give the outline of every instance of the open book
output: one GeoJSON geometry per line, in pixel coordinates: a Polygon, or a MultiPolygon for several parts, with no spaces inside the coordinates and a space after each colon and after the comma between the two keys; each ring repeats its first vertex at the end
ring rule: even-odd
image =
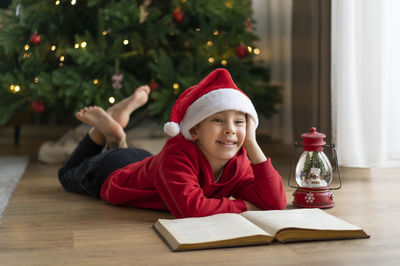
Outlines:
{"type": "Polygon", "coordinates": [[[173,251],[236,246],[267,244],[277,241],[282,243],[300,241],[366,238],[370,236],[361,228],[351,224],[333,216],[320,209],[292,209],[294,210],[254,211],[248,211],[240,214],[226,213],[204,217],[194,218],[172,219],[160,219],[155,223],[154,228],[170,247],[173,251]]]}

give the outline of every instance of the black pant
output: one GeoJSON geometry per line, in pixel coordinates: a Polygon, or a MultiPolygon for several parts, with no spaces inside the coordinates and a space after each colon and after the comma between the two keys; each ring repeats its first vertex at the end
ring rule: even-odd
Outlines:
{"type": "Polygon", "coordinates": [[[102,153],[103,147],[92,141],[88,134],[80,142],[62,168],[60,168],[58,174],[60,183],[65,190],[76,193],[89,195],[93,197],[100,198],[101,187],[109,175],[114,171],[134,162],[140,161],[152,155],[147,151],[135,148],[119,148],[108,150],[102,153]]]}

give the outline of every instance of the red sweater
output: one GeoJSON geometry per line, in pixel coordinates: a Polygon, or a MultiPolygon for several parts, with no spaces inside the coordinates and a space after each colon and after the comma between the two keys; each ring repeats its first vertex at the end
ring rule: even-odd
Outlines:
{"type": "Polygon", "coordinates": [[[273,167],[270,160],[254,165],[250,162],[243,146],[233,158],[228,161],[218,182],[214,184],[214,174],[211,166],[206,158],[193,142],[185,139],[181,134],[169,139],[159,154],[126,166],[113,172],[104,183],[101,190],[101,198],[113,205],[123,205],[142,208],[159,209],[167,209],[177,218],[201,216],[206,216],[218,213],[240,213],[247,210],[244,200],[252,203],[262,209],[283,209],[286,204],[286,197],[281,177],[273,167]],[[237,200],[229,200],[231,195],[237,200]]]}

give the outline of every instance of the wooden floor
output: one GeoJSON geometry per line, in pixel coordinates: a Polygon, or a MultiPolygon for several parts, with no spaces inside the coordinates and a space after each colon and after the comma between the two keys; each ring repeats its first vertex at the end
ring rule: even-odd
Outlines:
{"type": "MultiPolygon", "coordinates": [[[[0,223],[0,265],[400,265],[400,206],[399,202],[400,176],[400,169],[341,169],[344,181],[343,188],[336,192],[336,206],[328,212],[362,227],[371,235],[371,239],[314,242],[218,249],[175,253],[170,250],[151,228],[157,218],[169,218],[170,213],[110,206],[101,201],[65,192],[58,183],[57,178],[58,165],[47,165],[36,162],[36,150],[42,141],[57,138],[66,128],[32,130],[32,134],[22,132],[21,147],[15,148],[12,142],[12,131],[8,129],[0,129],[0,155],[13,154],[29,154],[31,161],[0,223]]],[[[266,143],[262,148],[271,156],[276,167],[285,178],[288,174],[290,159],[286,150],[280,148],[277,144],[266,143]]],[[[291,201],[293,189],[287,189],[288,202],[291,201]]]]}

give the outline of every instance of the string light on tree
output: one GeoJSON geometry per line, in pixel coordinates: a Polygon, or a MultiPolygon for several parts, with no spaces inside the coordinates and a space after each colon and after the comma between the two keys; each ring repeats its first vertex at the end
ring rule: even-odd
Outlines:
{"type": "Polygon", "coordinates": [[[108,102],[112,104],[115,103],[115,98],[111,96],[112,97],[109,97],[108,101],[110,101],[108,102]]]}
{"type": "Polygon", "coordinates": [[[56,7],[57,6],[60,4],[60,0],[56,0],[55,3],[56,7]]]}
{"type": "Polygon", "coordinates": [[[50,51],[55,51],[56,50],[56,46],[54,45],[52,45],[50,49],[52,50],[50,51]]]}
{"type": "Polygon", "coordinates": [[[227,59],[226,61],[225,59],[221,61],[221,65],[225,65],[223,66],[227,65],[227,59]]]}
{"type": "Polygon", "coordinates": [[[178,83],[174,83],[173,86],[173,91],[174,95],[178,95],[179,93],[179,87],[180,87],[178,83]]]}
{"type": "Polygon", "coordinates": [[[129,44],[129,40],[127,39],[126,38],[123,42],[124,45],[128,45],[129,44]]]}
{"type": "Polygon", "coordinates": [[[63,57],[62,55],[59,59],[60,61],[59,66],[62,67],[63,67],[63,63],[62,63],[65,59],[64,55],[63,57]]]}
{"type": "Polygon", "coordinates": [[[74,46],[75,49],[78,49],[80,46],[77,42],[74,46]]]}
{"type": "Polygon", "coordinates": [[[38,83],[39,82],[39,78],[37,77],[35,77],[34,80],[35,83],[38,83]]]}
{"type": "Polygon", "coordinates": [[[260,53],[260,49],[258,48],[256,48],[253,50],[254,54],[259,55],[260,53]]]}
{"type": "Polygon", "coordinates": [[[10,87],[10,91],[14,93],[14,94],[19,93],[21,89],[19,85],[17,85],[11,84],[10,87]]]}
{"type": "Polygon", "coordinates": [[[209,64],[210,63],[214,63],[215,59],[211,57],[209,58],[208,59],[209,64]]]}
{"type": "Polygon", "coordinates": [[[97,85],[99,81],[97,80],[99,79],[94,79],[93,82],[94,85],[97,85]]]}
{"type": "Polygon", "coordinates": [[[77,1],[75,0],[71,0],[71,5],[75,5],[77,1]]]}
{"type": "Polygon", "coordinates": [[[27,51],[28,51],[30,47],[29,46],[27,43],[24,47],[24,50],[27,51]]]}
{"type": "Polygon", "coordinates": [[[105,29],[102,33],[103,36],[106,36],[107,35],[107,31],[105,29]]]}
{"type": "Polygon", "coordinates": [[[80,43],[80,47],[85,48],[86,48],[87,44],[87,43],[88,42],[84,41],[80,43]]]}
{"type": "Polygon", "coordinates": [[[219,33],[219,31],[218,30],[214,30],[213,35],[217,36],[219,33]]]}
{"type": "Polygon", "coordinates": [[[225,6],[230,9],[233,8],[233,2],[230,0],[229,0],[225,2],[225,6]]]}
{"type": "Polygon", "coordinates": [[[208,41],[207,43],[207,47],[208,45],[209,47],[213,45],[213,42],[212,41],[208,41]]]}

